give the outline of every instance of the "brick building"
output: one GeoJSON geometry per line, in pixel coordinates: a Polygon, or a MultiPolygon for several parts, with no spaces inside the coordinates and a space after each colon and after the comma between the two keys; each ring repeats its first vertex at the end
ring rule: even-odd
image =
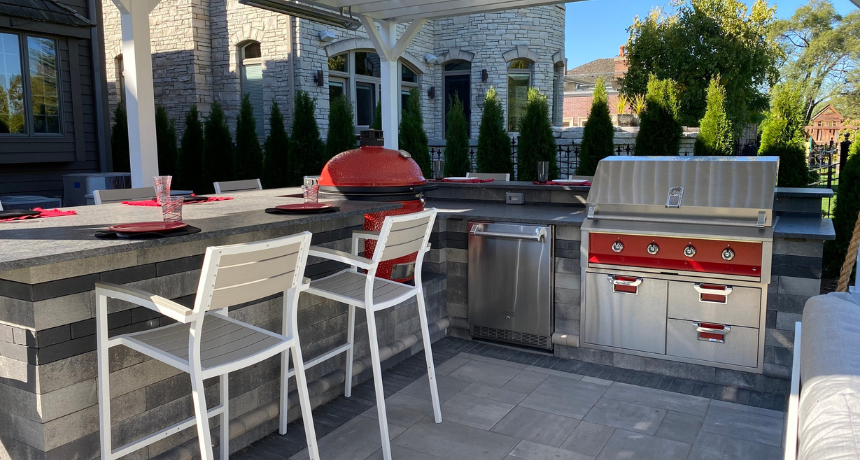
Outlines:
{"type": "MultiPolygon", "coordinates": [[[[627,62],[625,54],[625,46],[620,46],[619,55],[613,58],[598,59],[568,70],[564,78],[564,101],[563,116],[564,126],[583,126],[588,116],[593,100],[593,93],[597,79],[603,76],[608,94],[608,103],[611,115],[617,114],[616,106],[618,101],[620,85],[618,79],[627,72],[627,62]]],[[[630,108],[626,107],[622,113],[631,113],[630,108]]]]}
{"type": "Polygon", "coordinates": [[[812,119],[810,125],[805,127],[807,135],[815,144],[828,144],[832,141],[836,143],[840,142],[840,133],[845,130],[855,130],[857,127],[845,125],[846,119],[840,114],[836,108],[831,105],[827,106],[815,114],[812,119]]]}

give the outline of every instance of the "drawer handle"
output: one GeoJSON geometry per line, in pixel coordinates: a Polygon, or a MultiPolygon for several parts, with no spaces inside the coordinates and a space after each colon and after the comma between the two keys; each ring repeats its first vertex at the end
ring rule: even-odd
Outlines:
{"type": "Polygon", "coordinates": [[[638,288],[641,284],[643,280],[642,278],[622,276],[610,275],[607,277],[612,285],[612,289],[614,293],[634,294],[638,294],[638,288]]]}
{"type": "Polygon", "coordinates": [[[711,284],[695,283],[694,288],[699,294],[699,301],[706,303],[713,303],[726,304],[729,295],[733,292],[733,288],[730,286],[715,285],[711,284]]]}
{"type": "Polygon", "coordinates": [[[692,324],[696,329],[698,341],[705,341],[713,343],[725,343],[725,336],[731,331],[731,327],[727,325],[719,325],[707,323],[693,322],[692,324]]]}

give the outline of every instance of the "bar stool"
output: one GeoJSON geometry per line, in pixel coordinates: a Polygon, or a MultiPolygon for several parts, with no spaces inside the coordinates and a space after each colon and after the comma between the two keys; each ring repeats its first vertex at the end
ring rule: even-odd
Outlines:
{"type": "Polygon", "coordinates": [[[260,179],[250,179],[246,180],[228,181],[214,182],[213,184],[216,194],[231,192],[249,191],[256,190],[263,190],[260,179]]]}
{"type": "Polygon", "coordinates": [[[193,309],[189,309],[170,300],[128,287],[105,283],[96,283],[97,309],[97,344],[99,391],[101,456],[103,460],[119,458],[196,424],[202,460],[213,460],[213,454],[208,418],[220,415],[220,459],[225,460],[229,457],[229,409],[228,373],[250,366],[281,353],[280,432],[286,434],[288,397],[287,352],[291,349],[310,459],[315,460],[319,457],[297,327],[298,294],[309,287],[303,279],[312,233],[304,232],[293,236],[252,243],[207,248],[197,294],[193,309]],[[190,374],[195,416],[134,442],[113,450],[111,444],[109,364],[109,347],[124,345],[190,374]],[[164,327],[109,338],[107,324],[108,298],[119,299],[154,310],[178,322],[164,327]],[[274,333],[228,317],[228,307],[261,299],[279,293],[284,293],[284,309],[281,334],[274,333]],[[220,404],[210,409],[206,407],[203,380],[220,376],[220,404]]]}
{"type": "MultiPolygon", "coordinates": [[[[376,327],[374,313],[400,304],[416,296],[435,420],[436,424],[442,421],[421,278],[423,258],[430,248],[429,240],[437,210],[431,209],[418,213],[386,217],[380,232],[355,231],[352,235],[352,254],[341,251],[314,246],[309,251],[310,255],[349,264],[351,268],[312,282],[306,292],[349,305],[347,344],[321,357],[326,359],[345,350],[346,360],[345,396],[351,396],[355,314],[355,307],[364,308],[367,316],[367,324],[382,446],[384,460],[391,460],[391,451],[389,439],[376,327]],[[411,254],[417,252],[414,286],[375,277],[379,263],[411,254]],[[359,242],[366,239],[377,240],[373,258],[369,259],[358,256],[359,242]],[[367,273],[362,273],[357,270],[362,268],[367,273]]],[[[311,366],[319,363],[319,357],[311,366]]]]}

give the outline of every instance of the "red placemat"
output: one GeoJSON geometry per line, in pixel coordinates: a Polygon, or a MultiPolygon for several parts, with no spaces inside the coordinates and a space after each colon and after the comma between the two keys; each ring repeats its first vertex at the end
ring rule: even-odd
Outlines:
{"type": "Polygon", "coordinates": [[[443,182],[460,183],[481,183],[492,182],[495,180],[493,179],[487,179],[471,178],[469,179],[442,179],[443,182]]]}
{"type": "Polygon", "coordinates": [[[590,186],[593,184],[590,182],[584,182],[580,184],[560,183],[553,181],[541,182],[535,181],[531,181],[535,185],[544,185],[567,186],[590,186]]]}
{"type": "MultiPolygon", "coordinates": [[[[141,201],[123,201],[122,204],[134,206],[157,207],[161,205],[155,200],[143,200],[141,201]]],[[[184,203],[188,205],[202,203],[214,202],[221,201],[233,200],[233,197],[208,197],[207,200],[184,203]]]]}
{"type": "Polygon", "coordinates": [[[24,216],[6,219],[0,219],[0,222],[6,222],[20,220],[39,218],[59,217],[64,216],[77,215],[77,211],[62,211],[58,209],[46,210],[36,207],[38,208],[33,208],[33,211],[37,211],[41,214],[30,216],[24,216]]]}

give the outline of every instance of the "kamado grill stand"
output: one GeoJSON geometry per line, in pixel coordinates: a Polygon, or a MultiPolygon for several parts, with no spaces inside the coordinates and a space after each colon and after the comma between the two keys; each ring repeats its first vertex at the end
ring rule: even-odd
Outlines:
{"type": "Polygon", "coordinates": [[[587,201],[587,216],[582,227],[582,297],[581,346],[611,351],[761,373],[763,364],[767,294],[771,270],[773,231],[773,204],[778,161],[775,157],[608,157],[599,164],[587,201]]]}
{"type": "MultiPolygon", "coordinates": [[[[324,197],[345,199],[396,202],[402,205],[401,209],[369,214],[365,215],[365,230],[380,231],[386,216],[408,214],[422,211],[424,207],[423,192],[436,187],[428,186],[420,168],[408,152],[384,149],[383,131],[369,130],[361,133],[360,148],[341,153],[334,157],[325,165],[319,180],[319,194],[324,197]]],[[[414,253],[406,256],[381,263],[377,272],[378,277],[404,282],[413,280],[416,254],[414,253]]],[[[377,242],[368,239],[365,243],[365,256],[371,258],[377,242]]]]}

